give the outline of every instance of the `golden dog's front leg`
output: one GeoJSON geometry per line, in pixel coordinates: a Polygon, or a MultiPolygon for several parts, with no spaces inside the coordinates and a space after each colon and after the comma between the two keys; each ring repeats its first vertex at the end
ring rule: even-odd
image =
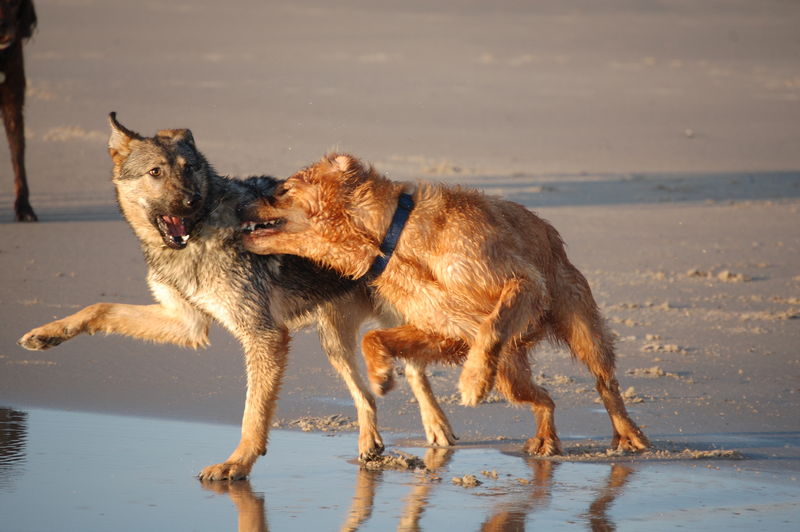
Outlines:
{"type": "Polygon", "coordinates": [[[440,336],[423,331],[412,325],[403,325],[398,327],[371,330],[365,334],[362,340],[362,350],[369,379],[376,394],[383,396],[394,387],[393,362],[395,358],[414,361],[422,368],[432,362],[454,362],[462,359],[467,347],[462,341],[440,336]]]}
{"type": "Polygon", "coordinates": [[[242,436],[238,446],[225,462],[207,467],[198,475],[201,480],[241,480],[248,476],[255,462],[259,456],[266,454],[267,438],[287,360],[289,337],[288,329],[282,327],[271,330],[257,330],[245,336],[244,343],[247,380],[247,393],[242,424],[242,436]]]}
{"type": "Polygon", "coordinates": [[[380,395],[387,393],[394,385],[393,366],[396,358],[406,360],[406,376],[420,407],[420,412],[428,443],[432,445],[447,446],[455,444],[457,439],[444,413],[438,405],[425,372],[426,365],[435,362],[461,362],[468,348],[463,341],[435,335],[418,329],[412,325],[404,325],[399,327],[368,331],[361,342],[369,379],[375,392],[380,395]]]}

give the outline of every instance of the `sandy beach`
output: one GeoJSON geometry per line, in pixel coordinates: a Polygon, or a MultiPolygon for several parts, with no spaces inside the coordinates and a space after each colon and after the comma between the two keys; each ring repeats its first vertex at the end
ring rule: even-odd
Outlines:
{"type": "MultiPolygon", "coordinates": [[[[554,224],[564,238],[570,258],[585,274],[618,342],[618,375],[632,415],[654,441],[759,453],[754,471],[770,471],[796,491],[800,459],[800,176],[800,4],[777,1],[672,2],[451,2],[446,4],[300,1],[283,5],[244,0],[223,8],[208,0],[180,3],[38,0],[39,30],[27,47],[27,166],[38,224],[13,223],[9,151],[0,149],[0,407],[89,412],[231,425],[234,435],[207,463],[224,459],[234,442],[245,396],[241,349],[223,329],[214,328],[209,349],[193,351],[117,337],[79,337],[47,352],[25,352],[15,341],[29,329],[98,301],[149,304],[144,262],[136,240],[116,208],[106,147],[108,111],[117,111],[123,124],[148,135],[162,128],[190,127],[200,150],[223,175],[287,175],[333,148],[352,152],[396,179],[429,179],[472,186],[526,205],[554,224]]],[[[326,362],[313,330],[296,333],[274,427],[350,437],[356,413],[346,389],[326,362]]],[[[607,442],[611,429],[587,371],[562,350],[544,345],[532,355],[535,376],[554,395],[558,432],[572,445],[607,442]]],[[[431,367],[431,381],[461,440],[455,454],[484,444],[503,457],[534,431],[532,416],[497,397],[475,409],[458,406],[457,368],[431,367]]],[[[413,453],[424,455],[424,436],[412,396],[403,380],[397,390],[378,401],[380,426],[385,438],[413,453]]],[[[271,452],[255,466],[254,477],[268,483],[275,461],[271,452]]]]}

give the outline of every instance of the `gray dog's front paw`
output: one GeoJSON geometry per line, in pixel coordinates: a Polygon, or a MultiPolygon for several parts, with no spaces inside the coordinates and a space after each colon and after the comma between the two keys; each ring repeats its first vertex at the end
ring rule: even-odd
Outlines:
{"type": "Polygon", "coordinates": [[[58,320],[33,329],[20,338],[17,343],[25,349],[34,350],[44,350],[56,346],[78,334],[79,330],[77,330],[64,320],[58,320]]]}
{"type": "Polygon", "coordinates": [[[198,476],[201,481],[220,481],[225,480],[230,481],[245,480],[250,473],[251,465],[235,462],[224,462],[226,463],[217,464],[204,468],[198,476]]]}
{"type": "Polygon", "coordinates": [[[44,350],[59,345],[68,338],[61,336],[56,336],[42,335],[31,333],[29,333],[19,339],[17,343],[22,347],[29,350],[44,350]]]}

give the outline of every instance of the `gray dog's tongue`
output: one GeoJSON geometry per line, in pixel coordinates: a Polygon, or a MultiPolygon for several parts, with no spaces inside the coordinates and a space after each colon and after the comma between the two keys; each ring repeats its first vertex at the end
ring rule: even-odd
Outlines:
{"type": "Polygon", "coordinates": [[[172,216],[162,216],[162,220],[163,220],[166,226],[168,232],[170,237],[183,237],[187,235],[187,233],[183,221],[180,217],[172,216]]]}

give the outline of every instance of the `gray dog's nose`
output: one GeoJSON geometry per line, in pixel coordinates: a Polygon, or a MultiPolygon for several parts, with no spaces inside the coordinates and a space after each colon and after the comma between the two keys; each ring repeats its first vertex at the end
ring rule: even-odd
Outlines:
{"type": "Polygon", "coordinates": [[[193,196],[184,198],[184,205],[188,208],[192,208],[198,205],[201,199],[201,195],[199,193],[195,193],[193,196]]]}

